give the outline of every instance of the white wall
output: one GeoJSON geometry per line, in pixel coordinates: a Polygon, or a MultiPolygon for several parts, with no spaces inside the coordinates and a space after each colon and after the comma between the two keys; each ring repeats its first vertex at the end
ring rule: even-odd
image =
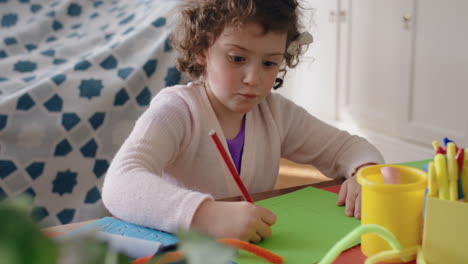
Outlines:
{"type": "MultiPolygon", "coordinates": [[[[398,121],[398,126],[393,126],[390,116],[405,117],[407,109],[412,109],[418,113],[425,112],[421,109],[414,110],[415,105],[409,105],[412,101],[403,96],[395,106],[396,112],[382,104],[388,103],[390,98],[380,93],[371,93],[371,86],[363,88],[361,84],[350,88],[349,76],[350,72],[354,74],[350,67],[366,67],[366,61],[362,58],[368,54],[364,48],[358,58],[350,55],[357,55],[353,51],[349,35],[360,31],[350,26],[351,20],[350,13],[353,3],[355,9],[362,12],[362,1],[342,0],[307,0],[313,9],[314,21],[309,24],[309,28],[314,37],[314,42],[306,54],[306,63],[289,72],[285,82],[285,87],[278,91],[303,107],[312,114],[319,118],[340,128],[367,138],[371,142],[383,153],[387,163],[396,163],[432,158],[433,152],[431,144],[432,140],[443,140],[434,136],[426,136],[423,141],[415,135],[409,135],[405,129],[400,129],[406,120],[398,121]],[[365,113],[357,115],[348,107],[350,98],[361,100],[358,96],[358,91],[369,96],[373,94],[381,103],[371,107],[363,108],[361,102],[353,108],[362,108],[365,113]],[[380,117],[374,116],[373,108],[386,108],[387,114],[383,113],[380,117]],[[355,64],[350,64],[350,57],[355,64]],[[312,63],[310,57],[315,58],[312,63]]],[[[399,25],[394,23],[400,23],[407,6],[413,12],[414,2],[403,2],[383,1],[375,2],[371,1],[369,11],[388,10],[378,4],[393,5],[395,18],[378,16],[367,22],[368,29],[375,29],[376,34],[385,34],[385,28],[392,27],[395,34],[405,38],[396,42],[403,46],[412,41],[411,32],[414,28],[404,28],[409,25],[402,24],[404,31],[399,32],[399,25]],[[381,21],[382,25],[369,25],[373,21],[381,21]]],[[[386,71],[400,72],[408,76],[415,72],[409,56],[415,56],[412,45],[407,46],[405,61],[400,64],[408,66],[403,70],[395,60],[393,70],[382,68],[381,73],[386,76],[386,71]]],[[[412,14],[414,19],[409,26],[415,26],[416,14],[412,14]]],[[[407,81],[403,80],[404,84],[409,86],[411,77],[407,77],[407,81]]],[[[401,87],[401,94],[412,94],[405,90],[401,87]]],[[[352,21],[355,25],[360,24],[363,20],[352,21]]],[[[394,88],[383,85],[378,88],[392,89],[394,88]]],[[[373,52],[377,52],[379,47],[375,46],[373,52]]],[[[376,85],[385,78],[381,76],[376,85]]],[[[386,52],[393,50],[390,45],[386,52]]],[[[398,87],[398,79],[393,79],[398,87]]],[[[364,41],[360,35],[358,41],[364,41]]],[[[387,94],[393,94],[386,89],[387,94]]],[[[371,67],[380,67],[375,65],[371,67]]]]}

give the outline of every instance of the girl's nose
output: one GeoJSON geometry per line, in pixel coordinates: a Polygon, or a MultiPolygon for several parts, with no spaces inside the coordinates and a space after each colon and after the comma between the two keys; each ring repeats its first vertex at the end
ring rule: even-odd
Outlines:
{"type": "Polygon", "coordinates": [[[254,86],[258,85],[261,81],[262,78],[261,77],[262,72],[261,66],[256,65],[253,64],[248,67],[247,66],[244,74],[244,78],[243,82],[248,85],[250,86],[254,86]]]}

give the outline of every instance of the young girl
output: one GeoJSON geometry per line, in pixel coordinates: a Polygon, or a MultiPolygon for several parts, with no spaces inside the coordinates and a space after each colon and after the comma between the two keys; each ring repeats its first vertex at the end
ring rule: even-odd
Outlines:
{"type": "Polygon", "coordinates": [[[147,111],[138,119],[133,130],[114,158],[106,176],[103,188],[103,202],[112,214],[126,221],[170,232],[180,227],[202,230],[217,238],[228,237],[257,242],[269,236],[276,217],[270,210],[247,202],[222,202],[215,199],[239,195],[239,191],[209,134],[211,130],[216,131],[236,166],[241,178],[249,192],[254,193],[273,189],[278,175],[280,157],[304,164],[313,164],[327,176],[349,178],[344,182],[337,204],[346,204],[347,215],[360,217],[360,187],[353,176],[359,168],[369,164],[384,163],[381,154],[364,139],[339,130],[320,121],[292,102],[271,91],[279,72],[297,64],[305,33],[301,33],[298,20],[298,3],[294,0],[204,0],[187,2],[181,12],[180,23],[173,33],[173,44],[180,53],[178,69],[191,75],[193,83],[167,88],[156,95],[147,111]]]}

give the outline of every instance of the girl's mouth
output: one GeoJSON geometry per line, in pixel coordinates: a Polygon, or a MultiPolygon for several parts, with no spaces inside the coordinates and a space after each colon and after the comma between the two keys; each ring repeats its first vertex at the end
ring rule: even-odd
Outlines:
{"type": "Polygon", "coordinates": [[[257,95],[255,94],[239,94],[242,96],[248,99],[253,99],[257,97],[257,95]]]}

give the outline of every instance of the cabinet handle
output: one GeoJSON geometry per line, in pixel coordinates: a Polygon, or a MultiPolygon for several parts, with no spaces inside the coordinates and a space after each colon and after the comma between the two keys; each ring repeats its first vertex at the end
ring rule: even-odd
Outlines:
{"type": "Polygon", "coordinates": [[[333,23],[336,22],[336,14],[335,10],[331,10],[329,13],[329,22],[333,23]]]}
{"type": "Polygon", "coordinates": [[[408,23],[411,21],[411,14],[407,13],[408,14],[404,14],[403,17],[403,22],[408,23]]]}
{"type": "Polygon", "coordinates": [[[329,21],[333,23],[338,21],[339,22],[345,22],[346,20],[346,11],[342,10],[341,10],[338,12],[334,11],[336,10],[331,10],[329,13],[329,21]]]}
{"type": "Polygon", "coordinates": [[[338,21],[343,22],[347,21],[346,20],[346,18],[347,14],[346,11],[342,10],[339,11],[339,16],[340,20],[338,21]]]}
{"type": "Polygon", "coordinates": [[[403,15],[403,19],[404,27],[407,29],[411,28],[410,27],[412,17],[410,13],[407,13],[403,15]]]}

